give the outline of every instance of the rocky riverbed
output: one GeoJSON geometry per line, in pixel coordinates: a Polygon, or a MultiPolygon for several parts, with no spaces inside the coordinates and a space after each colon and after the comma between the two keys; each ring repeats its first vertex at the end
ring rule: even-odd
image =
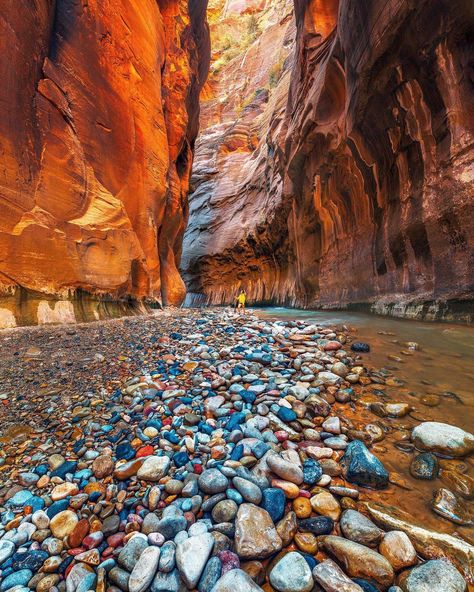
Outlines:
{"type": "MultiPolygon", "coordinates": [[[[373,369],[363,361],[371,344],[359,341],[347,327],[319,326],[313,322],[284,321],[237,315],[221,310],[163,312],[153,316],[66,327],[20,329],[0,334],[0,591],[120,592],[239,591],[317,592],[460,592],[474,589],[474,548],[470,540],[474,481],[470,475],[474,436],[446,422],[422,421],[408,402],[383,395],[384,386],[397,385],[397,377],[385,369],[373,369]],[[397,498],[411,495],[402,476],[391,469],[377,450],[405,419],[404,435],[398,441],[398,451],[409,457],[410,477],[432,485],[431,520],[399,510],[397,498]]],[[[406,350],[416,352],[417,343],[406,343],[406,350]]]]}

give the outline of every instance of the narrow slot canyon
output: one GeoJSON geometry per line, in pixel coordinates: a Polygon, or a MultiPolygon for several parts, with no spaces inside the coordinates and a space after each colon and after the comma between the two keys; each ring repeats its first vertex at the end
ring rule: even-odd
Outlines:
{"type": "Polygon", "coordinates": [[[190,198],[190,218],[184,241],[182,268],[188,287],[188,302],[229,303],[240,288],[244,288],[252,302],[313,308],[350,306],[394,315],[436,318],[456,316],[459,304],[469,311],[472,296],[473,162],[472,7],[466,2],[445,3],[371,2],[302,1],[246,2],[211,2],[210,24],[213,51],[209,78],[201,94],[201,129],[197,143],[190,198]]]}

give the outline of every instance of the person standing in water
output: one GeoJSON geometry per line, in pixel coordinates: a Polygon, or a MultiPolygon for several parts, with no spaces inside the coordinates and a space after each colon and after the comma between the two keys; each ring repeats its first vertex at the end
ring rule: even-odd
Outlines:
{"type": "Polygon", "coordinates": [[[246,296],[246,292],[242,289],[236,299],[237,303],[237,310],[242,310],[242,312],[245,312],[246,296]]]}

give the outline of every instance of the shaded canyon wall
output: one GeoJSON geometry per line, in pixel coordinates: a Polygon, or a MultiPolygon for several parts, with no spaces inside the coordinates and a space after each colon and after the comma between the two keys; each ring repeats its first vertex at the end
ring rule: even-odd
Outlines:
{"type": "MultiPolygon", "coordinates": [[[[19,306],[26,298],[40,304],[43,298],[73,298],[79,294],[117,299],[130,298],[179,305],[186,289],[178,271],[182,238],[187,219],[187,196],[195,136],[198,129],[199,91],[207,75],[210,53],[205,0],[164,0],[93,0],[78,2],[71,0],[5,0],[0,13],[0,64],[2,117],[0,123],[0,291],[19,306]]],[[[12,324],[24,320],[16,307],[3,311],[3,319],[12,324]]]]}
{"type": "Polygon", "coordinates": [[[237,289],[245,286],[251,300],[311,307],[369,303],[379,312],[406,313],[411,302],[413,315],[435,315],[437,308],[418,304],[436,301],[468,301],[473,296],[474,184],[474,5],[468,0],[445,1],[411,0],[294,0],[294,23],[287,3],[263,2],[223,2],[213,38],[222,35],[233,13],[253,10],[256,39],[215,72],[216,54],[202,102],[203,131],[198,141],[190,202],[190,224],[185,235],[183,268],[192,300],[202,299],[216,303],[231,301],[237,289]],[[271,36],[263,22],[273,19],[271,36]],[[230,98],[222,102],[225,90],[230,98]]]}

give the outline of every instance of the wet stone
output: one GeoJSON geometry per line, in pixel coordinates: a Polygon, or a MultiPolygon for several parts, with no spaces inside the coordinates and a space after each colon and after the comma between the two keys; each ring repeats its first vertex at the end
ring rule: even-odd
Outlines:
{"type": "Polygon", "coordinates": [[[439,466],[436,456],[430,453],[420,453],[415,456],[412,461],[410,467],[410,472],[412,476],[418,479],[429,480],[433,480],[438,476],[439,466]]]}

